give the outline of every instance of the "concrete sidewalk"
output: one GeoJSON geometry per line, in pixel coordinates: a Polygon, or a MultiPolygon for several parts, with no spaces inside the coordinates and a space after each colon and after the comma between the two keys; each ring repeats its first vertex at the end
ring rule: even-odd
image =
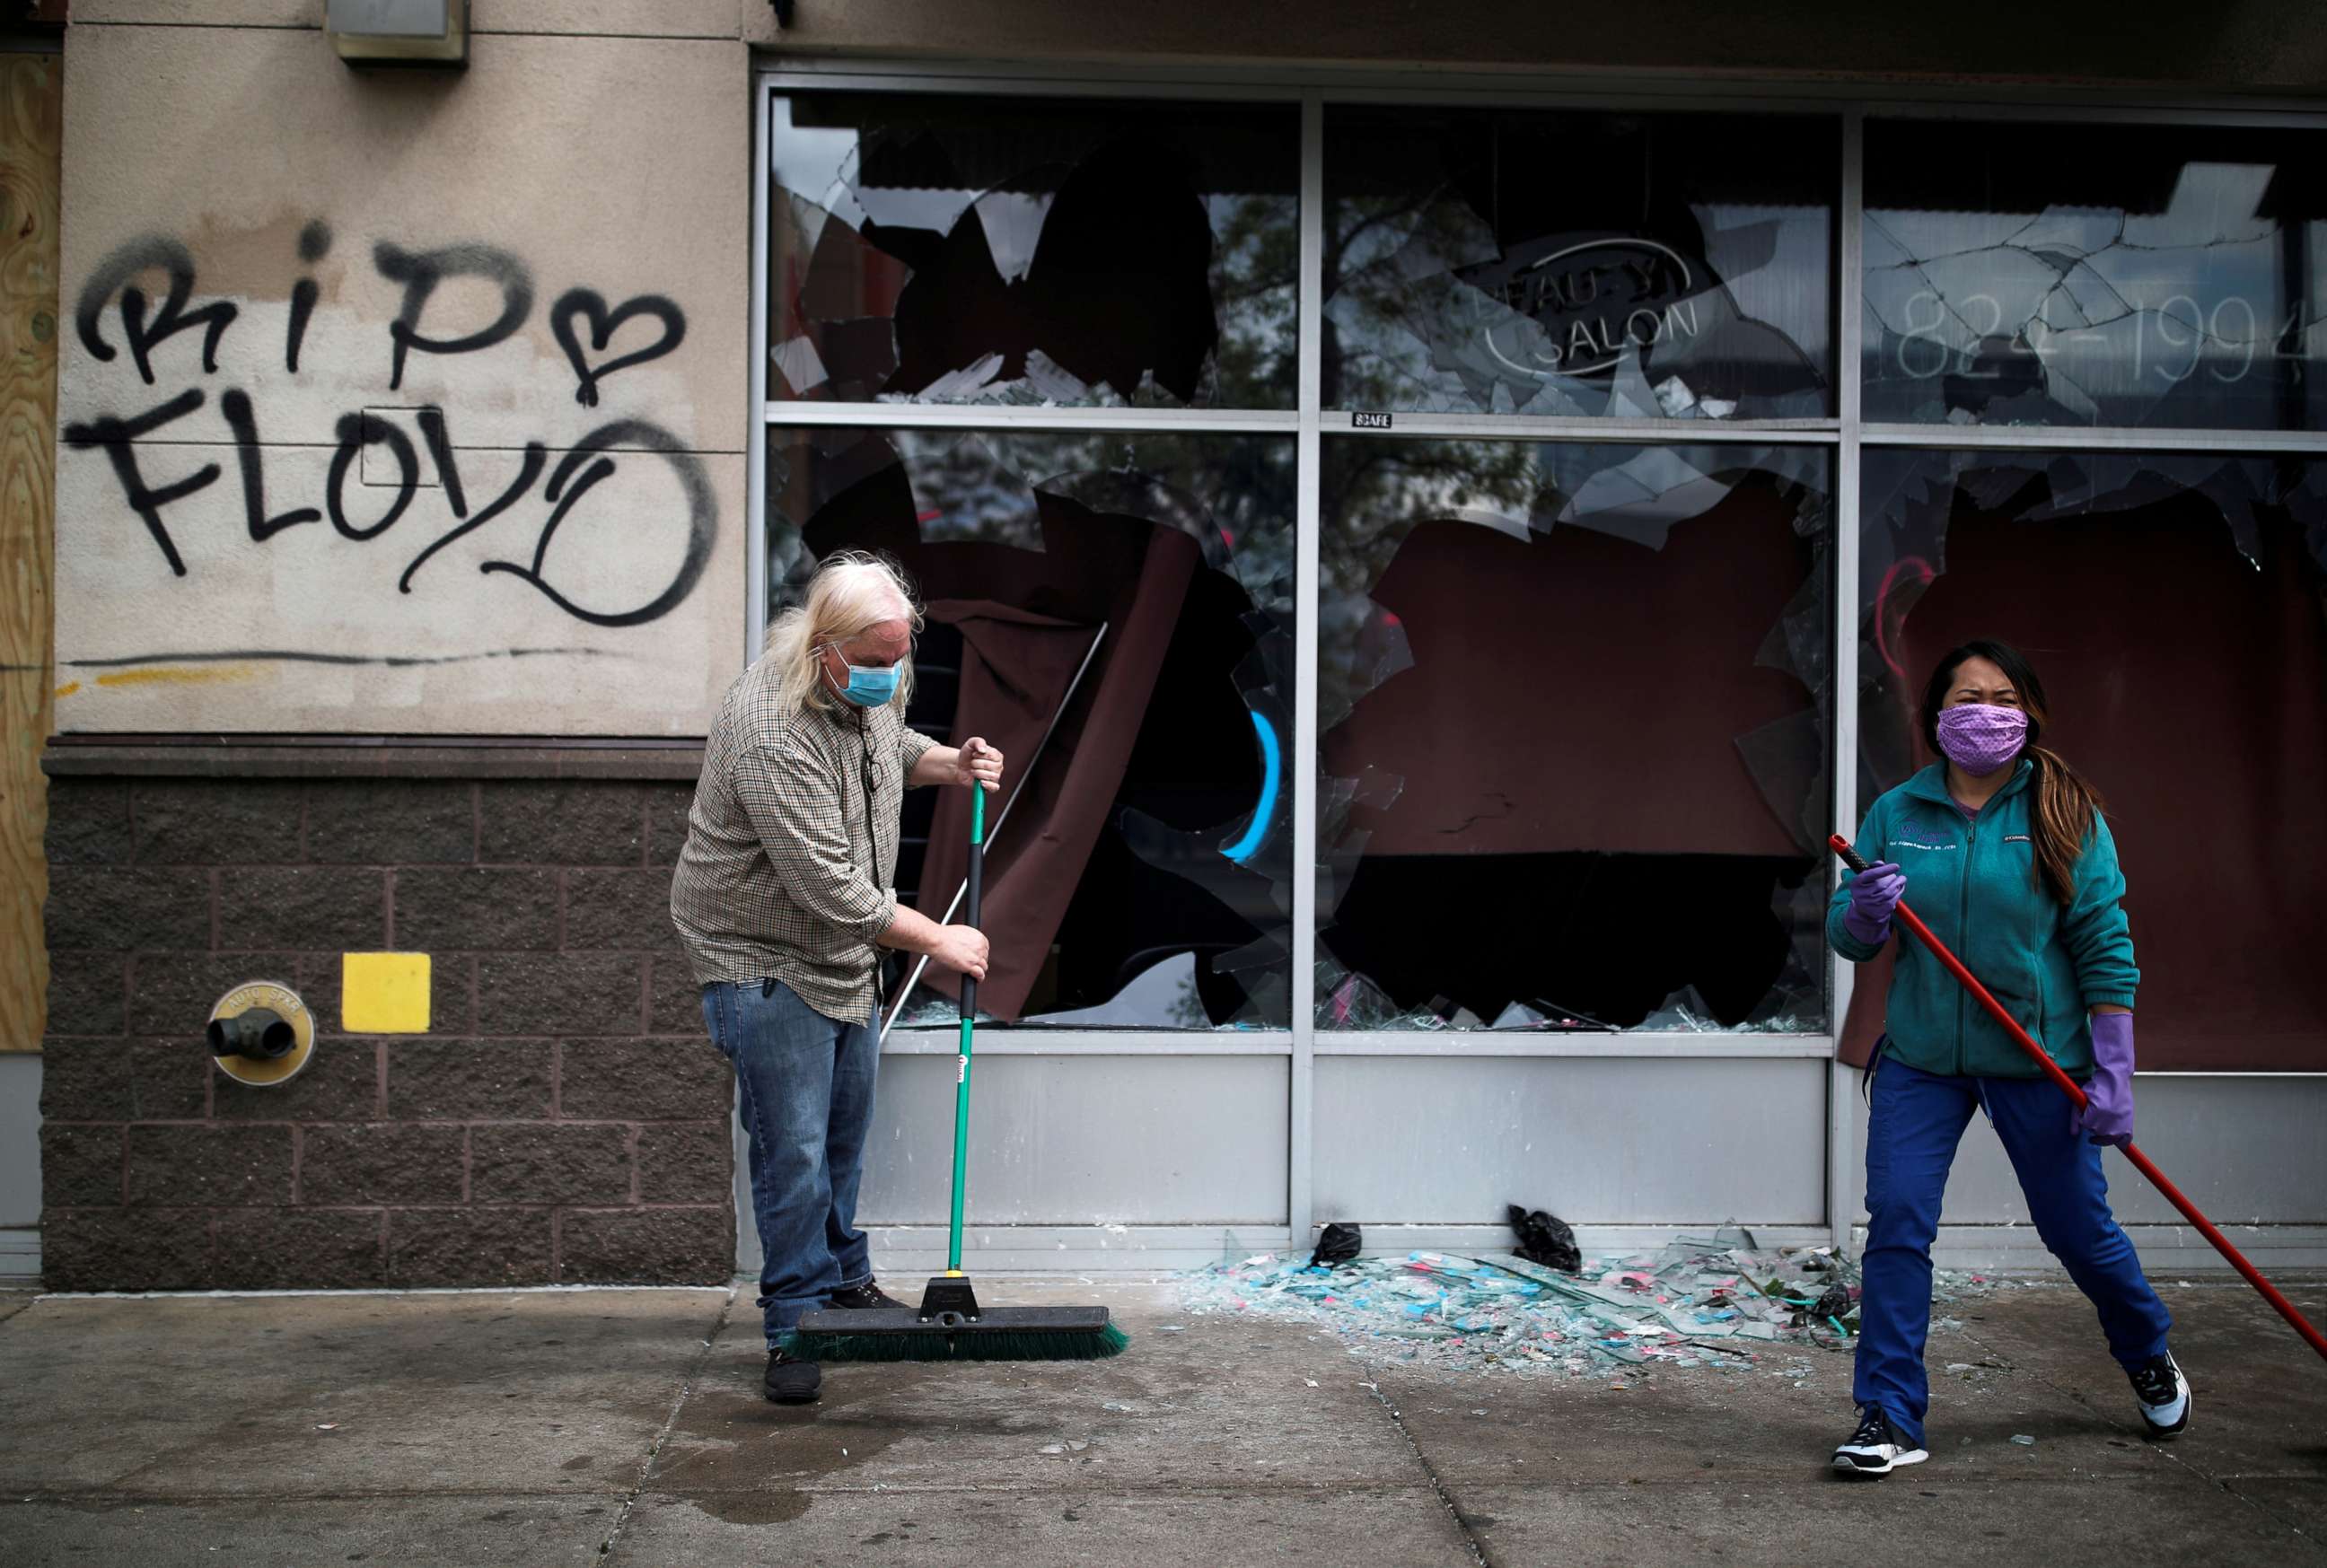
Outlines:
{"type": "MultiPolygon", "coordinates": [[[[2194,1432],[2167,1449],[2147,1443],[2083,1301],[2069,1289],[2014,1290],[1951,1306],[1964,1328],[1933,1337],[1932,1461],[1876,1484],[1830,1481],[1822,1461],[1851,1424],[1848,1358],[1813,1352],[1807,1377],[1667,1368],[1625,1384],[1371,1371],[1299,1322],[1184,1315],[1167,1284],[986,1282],[995,1299],[1107,1302],[1135,1337],[1114,1362],[832,1367],[820,1406],[780,1410],[760,1398],[757,1314],[720,1290],[0,1301],[0,1560],[11,1564],[592,1563],[1911,1563],[1972,1553],[2061,1564],[2327,1562],[2327,1369],[2242,1285],[2165,1286],[2198,1402],[2194,1432]]],[[[2294,1293],[2313,1321],[2327,1311],[2327,1287],[2294,1293]]]]}

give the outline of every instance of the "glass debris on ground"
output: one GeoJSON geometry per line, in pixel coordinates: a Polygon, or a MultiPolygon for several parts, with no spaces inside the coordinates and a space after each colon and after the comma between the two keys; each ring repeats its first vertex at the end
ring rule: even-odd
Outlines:
{"type": "MultiPolygon", "coordinates": [[[[1858,1269],[1855,1260],[1828,1247],[1757,1248],[1750,1231],[1730,1225],[1709,1236],[1677,1237],[1656,1253],[1589,1258],[1571,1275],[1500,1252],[1472,1257],[1425,1251],[1363,1258],[1330,1268],[1269,1252],[1233,1258],[1181,1276],[1182,1303],[1193,1317],[1242,1313],[1291,1318],[1319,1325],[1367,1363],[1412,1363],[1447,1372],[1605,1377],[1660,1367],[1753,1372],[1808,1373],[1804,1350],[1850,1350],[1857,1330],[1858,1269]]],[[[1942,1302],[1977,1297],[2003,1285],[1983,1275],[1940,1270],[1935,1273],[1934,1298],[1942,1302]]],[[[1950,1374],[1977,1377],[1981,1367],[1967,1362],[1950,1374]]],[[[1935,1328],[1962,1326],[1942,1313],[1935,1328]]]]}

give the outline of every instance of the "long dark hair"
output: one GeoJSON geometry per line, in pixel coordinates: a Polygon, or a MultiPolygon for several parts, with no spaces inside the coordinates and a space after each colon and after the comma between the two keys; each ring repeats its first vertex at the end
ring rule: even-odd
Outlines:
{"type": "Polygon", "coordinates": [[[2040,744],[2049,710],[2042,681],[2026,658],[2010,645],[1993,639],[1976,639],[1954,649],[1940,658],[1925,687],[1920,711],[1922,733],[1933,754],[1944,756],[1939,742],[1939,718],[1960,666],[1974,658],[1986,659],[2002,671],[2016,691],[2028,720],[2023,754],[2034,766],[2033,833],[2037,883],[2063,907],[2076,896],[2075,868],[2105,806],[2100,794],[2061,757],[2040,744]]]}

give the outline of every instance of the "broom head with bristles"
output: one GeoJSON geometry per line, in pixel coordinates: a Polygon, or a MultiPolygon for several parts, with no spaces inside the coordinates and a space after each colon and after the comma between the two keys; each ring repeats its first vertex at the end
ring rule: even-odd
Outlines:
{"type": "Polygon", "coordinates": [[[1067,1361],[1107,1358],[1126,1349],[1129,1339],[1103,1306],[978,1307],[965,1278],[943,1276],[931,1280],[921,1308],[824,1309],[805,1315],[783,1349],[801,1359],[822,1362],[935,1361],[1067,1361]]]}

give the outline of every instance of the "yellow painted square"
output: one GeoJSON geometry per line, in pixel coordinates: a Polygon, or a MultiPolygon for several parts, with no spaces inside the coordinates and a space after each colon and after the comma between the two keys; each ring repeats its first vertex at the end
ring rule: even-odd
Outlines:
{"type": "Polygon", "coordinates": [[[341,1022],[344,1032],[363,1034],[425,1033],[430,1029],[431,958],[427,953],[343,953],[341,1022]]]}

